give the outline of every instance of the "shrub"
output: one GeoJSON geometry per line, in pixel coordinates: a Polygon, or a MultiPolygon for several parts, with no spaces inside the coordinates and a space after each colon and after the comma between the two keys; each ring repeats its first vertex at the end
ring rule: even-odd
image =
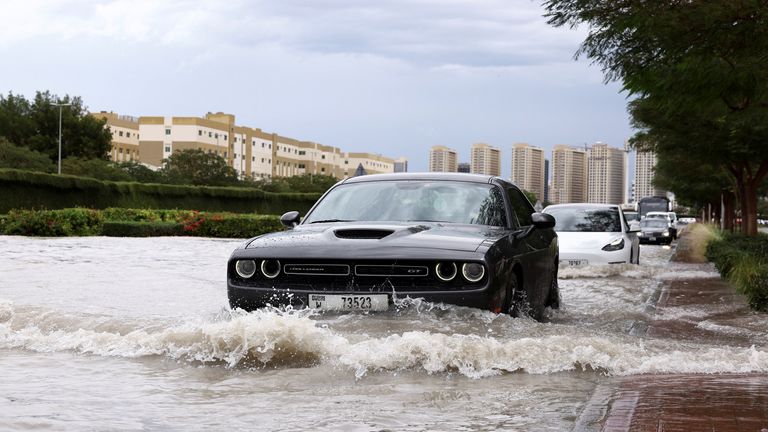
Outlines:
{"type": "Polygon", "coordinates": [[[183,235],[182,224],[174,222],[168,222],[156,221],[150,222],[128,221],[109,221],[103,223],[102,234],[106,236],[117,237],[143,237],[166,236],[174,236],[183,235]]]}
{"type": "Polygon", "coordinates": [[[274,216],[254,215],[247,215],[227,213],[204,213],[196,212],[193,214],[189,215],[183,219],[183,231],[188,235],[207,237],[234,238],[248,238],[282,229],[282,225],[278,217],[274,216]]]}
{"type": "Polygon", "coordinates": [[[710,242],[707,248],[706,256],[716,266],[722,277],[727,279],[741,292],[745,294],[751,307],[756,310],[768,311],[768,236],[760,235],[753,237],[736,234],[729,234],[721,239],[710,242]]]}
{"type": "Polygon", "coordinates": [[[58,236],[81,236],[96,235],[100,233],[103,220],[101,213],[95,210],[75,208],[71,209],[39,211],[29,210],[17,210],[9,212],[5,219],[3,230],[5,234],[12,235],[43,236],[53,237],[58,236]]]}

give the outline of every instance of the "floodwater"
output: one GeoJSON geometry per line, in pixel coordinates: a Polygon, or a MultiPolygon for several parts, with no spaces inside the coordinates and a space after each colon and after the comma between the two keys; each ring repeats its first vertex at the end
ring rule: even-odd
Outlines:
{"type": "Polygon", "coordinates": [[[324,314],[302,310],[230,311],[226,300],[225,261],[240,241],[187,238],[126,239],[97,237],[48,239],[0,236],[0,430],[256,430],[397,431],[570,430],[596,387],[623,376],[652,373],[711,373],[768,372],[767,324],[758,320],[723,325],[711,323],[712,330],[751,332],[755,346],[729,345],[646,337],[643,330],[653,314],[653,302],[664,279],[717,277],[712,267],[669,264],[672,249],[658,246],[641,246],[641,265],[560,269],[560,284],[564,307],[545,324],[461,307],[429,304],[406,298],[388,313],[324,314]]]}

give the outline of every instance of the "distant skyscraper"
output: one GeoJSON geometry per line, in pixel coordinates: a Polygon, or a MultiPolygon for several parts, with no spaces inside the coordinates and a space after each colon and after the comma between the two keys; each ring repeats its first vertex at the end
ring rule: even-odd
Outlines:
{"type": "Polygon", "coordinates": [[[654,152],[637,152],[635,158],[634,187],[634,193],[633,200],[636,202],[645,197],[656,196],[666,196],[666,192],[660,188],[653,185],[654,173],[655,167],[657,160],[654,152]]]}
{"type": "Polygon", "coordinates": [[[588,151],[588,201],[594,203],[617,204],[624,204],[626,195],[626,155],[625,150],[611,147],[604,143],[597,142],[588,151]]]}
{"type": "Polygon", "coordinates": [[[470,173],[498,176],[501,176],[500,150],[487,144],[481,143],[476,143],[471,146],[470,173]]]}
{"type": "Polygon", "coordinates": [[[394,160],[394,172],[408,172],[408,161],[405,157],[401,157],[399,158],[394,160]]]}
{"type": "Polygon", "coordinates": [[[434,146],[430,148],[429,161],[429,172],[457,172],[457,154],[455,150],[442,146],[434,146]]]}
{"type": "Polygon", "coordinates": [[[458,164],[458,172],[463,173],[470,173],[470,164],[465,162],[458,164]]]}
{"type": "Polygon", "coordinates": [[[545,159],[544,176],[544,196],[543,203],[547,203],[550,202],[549,192],[550,162],[548,159],[545,159]]]}
{"type": "Polygon", "coordinates": [[[527,191],[535,194],[538,200],[544,202],[545,198],[546,177],[545,176],[545,160],[544,151],[540,148],[524,143],[513,144],[512,153],[512,174],[511,179],[514,184],[527,191]]]}
{"type": "Polygon", "coordinates": [[[587,202],[587,159],[585,150],[564,145],[556,145],[552,152],[552,186],[549,195],[549,199],[552,203],[557,204],[583,202],[587,202]]]}

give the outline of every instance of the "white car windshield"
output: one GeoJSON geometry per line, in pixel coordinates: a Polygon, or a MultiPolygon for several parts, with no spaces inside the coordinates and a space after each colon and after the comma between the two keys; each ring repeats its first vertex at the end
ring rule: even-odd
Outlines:
{"type": "Polygon", "coordinates": [[[569,207],[550,207],[545,209],[545,213],[551,214],[556,220],[555,230],[563,232],[623,232],[618,209],[614,208],[603,208],[567,206],[569,207]]]}
{"type": "Polygon", "coordinates": [[[507,226],[506,212],[501,190],[497,187],[489,184],[454,181],[404,181],[377,181],[342,184],[331,190],[305,219],[304,224],[341,221],[381,221],[404,222],[418,221],[507,226]]]}

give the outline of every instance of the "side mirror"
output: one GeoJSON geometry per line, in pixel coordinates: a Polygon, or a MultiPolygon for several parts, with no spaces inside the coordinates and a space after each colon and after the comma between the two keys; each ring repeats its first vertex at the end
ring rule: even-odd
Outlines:
{"type": "Polygon", "coordinates": [[[639,223],[637,223],[633,221],[634,222],[629,223],[629,227],[627,231],[629,233],[636,233],[641,231],[641,229],[639,223]]]}
{"type": "Polygon", "coordinates": [[[291,229],[298,225],[300,221],[300,213],[297,211],[291,211],[282,215],[280,219],[281,223],[287,228],[291,229]]]}
{"type": "Polygon", "coordinates": [[[552,228],[555,226],[556,220],[551,214],[537,212],[532,214],[532,222],[535,228],[540,229],[552,228]]]}

